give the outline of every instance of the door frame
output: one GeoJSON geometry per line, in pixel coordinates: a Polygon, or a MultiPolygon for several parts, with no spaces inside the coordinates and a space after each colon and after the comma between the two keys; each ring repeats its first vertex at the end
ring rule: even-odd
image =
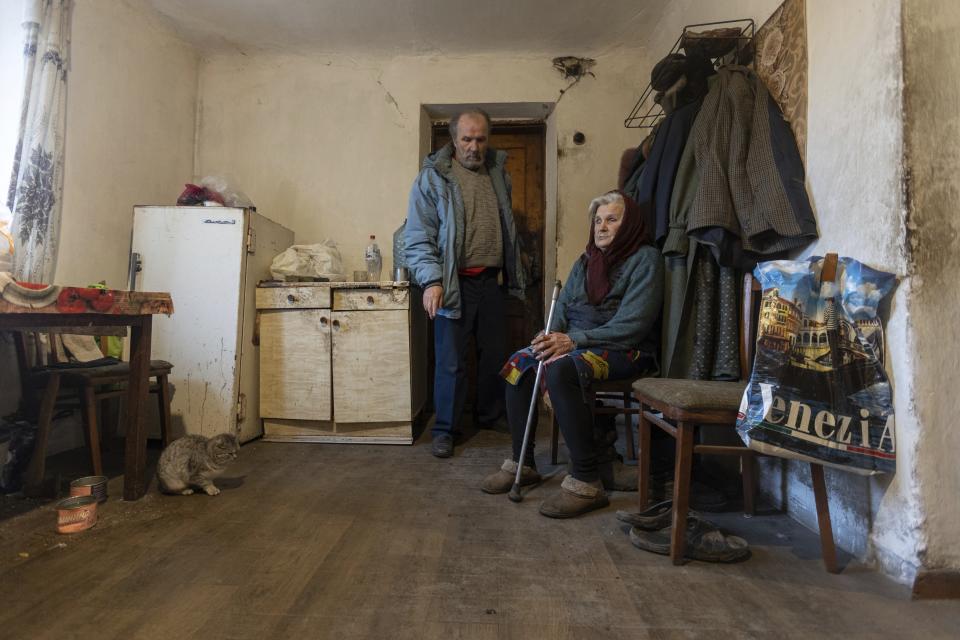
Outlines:
{"type": "Polygon", "coordinates": [[[468,103],[446,104],[421,104],[419,132],[419,152],[416,165],[418,171],[423,158],[431,151],[434,126],[447,123],[453,115],[465,109],[480,107],[490,114],[493,125],[545,125],[544,142],[544,194],[543,271],[541,275],[543,284],[543,317],[547,317],[554,282],[557,278],[557,243],[558,149],[557,123],[554,102],[519,103],[468,103]]]}

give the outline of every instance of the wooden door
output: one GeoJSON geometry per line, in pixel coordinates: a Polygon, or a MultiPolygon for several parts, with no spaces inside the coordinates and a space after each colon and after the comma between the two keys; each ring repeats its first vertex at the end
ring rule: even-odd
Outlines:
{"type": "MultiPolygon", "coordinates": [[[[545,204],[544,192],[545,124],[494,125],[490,138],[490,146],[508,153],[506,168],[512,180],[512,206],[521,248],[521,257],[527,284],[525,301],[520,301],[512,297],[507,297],[507,354],[529,344],[530,340],[544,326],[543,297],[545,204]]],[[[438,149],[451,140],[446,125],[435,125],[433,132],[433,150],[438,149]]]]}
{"type": "Polygon", "coordinates": [[[331,360],[330,309],[279,309],[275,310],[261,310],[260,329],[260,417],[267,418],[324,421],[331,420],[331,360]]]}
{"type": "Polygon", "coordinates": [[[334,311],[332,315],[332,352],[335,423],[366,423],[411,421],[411,395],[408,310],[404,309],[334,311]]]}

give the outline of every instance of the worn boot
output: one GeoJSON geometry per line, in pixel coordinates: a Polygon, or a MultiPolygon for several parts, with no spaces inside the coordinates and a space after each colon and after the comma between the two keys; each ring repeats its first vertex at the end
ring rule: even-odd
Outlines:
{"type": "Polygon", "coordinates": [[[547,517],[558,518],[571,518],[609,505],[609,501],[600,481],[589,483],[578,480],[569,474],[562,482],[560,491],[547,499],[540,506],[539,512],[547,517]]]}
{"type": "Polygon", "coordinates": [[[637,491],[637,472],[635,468],[626,467],[623,463],[622,458],[615,446],[618,437],[615,416],[601,414],[596,416],[594,425],[594,439],[598,455],[598,464],[601,480],[605,489],[609,491],[637,491]]]}
{"type": "MultiPolygon", "coordinates": [[[[515,461],[507,459],[497,472],[486,477],[481,484],[481,490],[489,494],[501,494],[509,492],[512,487],[516,477],[517,465],[515,461]]],[[[539,484],[542,480],[542,478],[535,468],[525,465],[521,471],[520,486],[529,486],[539,484]]]]}

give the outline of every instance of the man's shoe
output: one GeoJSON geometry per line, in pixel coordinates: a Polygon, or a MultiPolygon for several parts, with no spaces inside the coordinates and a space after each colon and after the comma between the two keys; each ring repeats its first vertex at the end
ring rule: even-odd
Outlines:
{"type": "Polygon", "coordinates": [[[451,435],[447,434],[441,434],[434,437],[432,441],[432,455],[439,458],[450,458],[453,454],[453,439],[451,435]]]}
{"type": "Polygon", "coordinates": [[[600,509],[609,505],[609,501],[599,480],[590,484],[579,480],[568,474],[563,480],[560,491],[544,501],[540,506],[539,510],[542,515],[553,518],[572,518],[596,509],[600,509]]]}
{"type": "MultiPolygon", "coordinates": [[[[497,472],[486,477],[480,487],[483,492],[490,494],[501,494],[509,492],[512,487],[516,477],[517,463],[508,459],[503,464],[497,472]]],[[[535,468],[524,465],[521,473],[520,486],[527,486],[539,484],[543,479],[535,468]]]]}

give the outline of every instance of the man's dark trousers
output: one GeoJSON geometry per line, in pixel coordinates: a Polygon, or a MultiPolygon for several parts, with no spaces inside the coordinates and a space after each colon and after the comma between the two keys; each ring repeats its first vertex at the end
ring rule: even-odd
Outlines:
{"type": "Polygon", "coordinates": [[[435,345],[435,369],[434,394],[436,415],[433,436],[444,434],[457,435],[460,431],[460,424],[467,393],[466,361],[469,335],[474,334],[477,347],[477,417],[480,424],[492,422],[501,416],[503,411],[504,384],[499,374],[505,360],[505,310],[504,297],[498,282],[498,269],[491,268],[476,276],[460,276],[461,316],[458,320],[437,315],[434,323],[435,345]]]}

